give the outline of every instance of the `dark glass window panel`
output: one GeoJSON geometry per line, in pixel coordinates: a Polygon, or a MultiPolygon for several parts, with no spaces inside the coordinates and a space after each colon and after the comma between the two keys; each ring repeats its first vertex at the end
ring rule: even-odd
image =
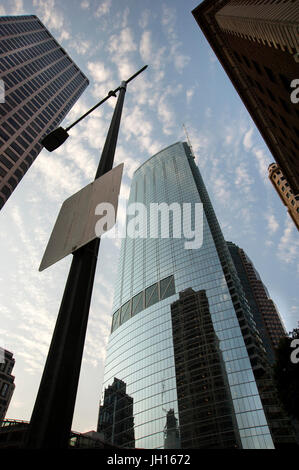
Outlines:
{"type": "Polygon", "coordinates": [[[5,130],[6,131],[11,135],[15,134],[14,133],[14,131],[12,127],[10,126],[5,122],[4,123],[3,121],[2,126],[5,130]]]}
{"type": "Polygon", "coordinates": [[[5,185],[2,189],[2,193],[7,197],[11,194],[11,191],[9,187],[5,185]]]}
{"type": "Polygon", "coordinates": [[[126,321],[131,317],[131,302],[129,301],[121,307],[121,324],[122,324],[126,321]]]}
{"type": "Polygon", "coordinates": [[[13,161],[17,162],[19,158],[9,147],[5,150],[5,152],[13,161]]]}
{"type": "Polygon", "coordinates": [[[27,144],[26,141],[20,136],[18,136],[16,140],[18,141],[16,142],[19,142],[24,148],[25,150],[28,146],[28,142],[27,144]]]}
{"type": "Polygon", "coordinates": [[[259,65],[256,61],[252,60],[252,62],[257,72],[261,75],[262,75],[262,71],[259,65]]]}
{"type": "Polygon", "coordinates": [[[17,114],[13,114],[15,115],[13,116],[16,121],[17,121],[22,125],[24,124],[24,120],[17,114]]]}
{"type": "Polygon", "coordinates": [[[5,176],[7,172],[5,171],[3,167],[0,166],[0,176],[3,177],[5,176]]]}
{"type": "Polygon", "coordinates": [[[138,313],[143,310],[143,292],[142,292],[138,294],[132,299],[132,316],[137,314],[138,313]]]}
{"type": "Polygon", "coordinates": [[[14,188],[16,187],[18,183],[15,178],[11,177],[10,179],[9,177],[8,183],[14,188]]]}
{"type": "Polygon", "coordinates": [[[28,117],[27,114],[21,109],[18,111],[21,116],[27,121],[29,119],[29,115],[28,117]]]}
{"type": "Polygon", "coordinates": [[[8,117],[8,120],[9,124],[15,128],[17,131],[20,127],[20,126],[14,119],[10,117],[9,119],[8,117]]]}
{"type": "Polygon", "coordinates": [[[281,80],[286,91],[289,93],[291,89],[290,85],[292,80],[285,76],[286,75],[280,74],[279,75],[281,80]]]}
{"type": "Polygon", "coordinates": [[[11,169],[13,166],[12,162],[5,157],[4,155],[0,155],[0,161],[4,164],[7,169],[11,169]]]}
{"type": "Polygon", "coordinates": [[[114,313],[112,321],[112,325],[111,332],[113,332],[117,327],[118,329],[119,324],[120,312],[120,310],[118,310],[114,313]]]}
{"type": "Polygon", "coordinates": [[[242,57],[246,64],[248,68],[251,68],[251,65],[249,61],[245,55],[242,55],[242,57]]]}
{"type": "Polygon", "coordinates": [[[174,294],[175,294],[175,290],[174,279],[173,275],[160,281],[160,292],[161,300],[166,298],[174,294]]]}
{"type": "Polygon", "coordinates": [[[25,131],[23,131],[22,135],[24,136],[29,143],[32,143],[33,142],[33,138],[25,131]]]}
{"type": "Polygon", "coordinates": [[[151,306],[152,305],[157,302],[158,302],[159,298],[158,297],[158,285],[157,283],[149,287],[145,290],[146,306],[147,307],[151,306]]]}
{"type": "Polygon", "coordinates": [[[16,169],[14,173],[14,174],[17,178],[19,180],[19,182],[22,177],[22,172],[18,169],[16,169]]]}
{"type": "Polygon", "coordinates": [[[272,70],[265,66],[264,67],[264,68],[270,80],[274,83],[276,83],[276,80],[274,74],[272,70]]]}
{"type": "Polygon", "coordinates": [[[9,137],[0,127],[0,135],[4,141],[6,141],[10,138],[9,137]]]}
{"type": "Polygon", "coordinates": [[[12,143],[11,144],[12,149],[14,149],[20,156],[23,155],[24,151],[19,145],[14,142],[12,143]]]}
{"type": "Polygon", "coordinates": [[[29,127],[28,126],[27,131],[33,138],[36,138],[37,137],[37,133],[32,129],[29,127]]]}
{"type": "Polygon", "coordinates": [[[280,101],[284,109],[287,113],[291,113],[291,111],[287,103],[281,98],[280,97],[280,101]]]}

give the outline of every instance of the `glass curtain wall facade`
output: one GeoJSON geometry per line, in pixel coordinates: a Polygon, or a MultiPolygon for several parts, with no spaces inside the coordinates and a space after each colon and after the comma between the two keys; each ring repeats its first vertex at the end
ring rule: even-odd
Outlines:
{"type": "MultiPolygon", "coordinates": [[[[185,239],[172,237],[168,238],[136,238],[127,236],[122,242],[118,275],[115,292],[111,333],[108,344],[103,389],[112,386],[115,376],[126,383],[126,393],[133,398],[135,448],[169,448],[165,437],[169,424],[170,413],[175,426],[176,448],[183,446],[180,440],[180,425],[174,351],[171,305],[178,300],[180,291],[191,288],[195,291],[205,290],[214,331],[217,336],[233,406],[234,430],[242,448],[274,448],[273,442],[259,393],[244,334],[239,323],[239,317],[244,318],[251,333],[250,340],[259,345],[259,352],[265,353],[251,313],[204,184],[189,146],[185,143],[179,142],[166,148],[149,159],[135,172],[130,190],[129,204],[137,202],[142,203],[147,207],[152,203],[203,203],[203,220],[200,228],[203,232],[203,243],[199,249],[185,249],[185,239]]],[[[174,221],[170,217],[170,228],[174,221]]],[[[128,214],[127,223],[131,220],[128,214]]]]}
{"type": "Polygon", "coordinates": [[[0,71],[1,85],[4,93],[0,100],[0,210],[42,149],[40,139],[57,127],[88,85],[89,81],[36,16],[6,16],[0,17],[0,71]]]}

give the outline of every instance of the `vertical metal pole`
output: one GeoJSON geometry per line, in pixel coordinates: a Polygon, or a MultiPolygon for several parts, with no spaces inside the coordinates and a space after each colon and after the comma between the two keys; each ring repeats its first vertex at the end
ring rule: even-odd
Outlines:
{"type": "MultiPolygon", "coordinates": [[[[45,366],[30,423],[28,435],[25,447],[30,449],[67,448],[69,440],[78,385],[83,352],[92,292],[100,240],[98,238],[74,252],[71,266],[57,320],[45,366]]],[[[126,82],[122,82],[118,98],[96,175],[97,178],[112,169],[122,110],[126,89],[126,82]]]]}

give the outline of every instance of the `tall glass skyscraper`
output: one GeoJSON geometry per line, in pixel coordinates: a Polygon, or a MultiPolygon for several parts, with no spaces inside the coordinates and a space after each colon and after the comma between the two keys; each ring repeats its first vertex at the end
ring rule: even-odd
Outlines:
{"type": "MultiPolygon", "coordinates": [[[[259,384],[267,366],[266,353],[203,181],[188,143],[178,142],[157,153],[137,169],[133,178],[128,207],[133,203],[143,203],[148,209],[152,203],[203,204],[203,216],[199,230],[203,230],[203,242],[201,248],[185,249],[186,239],[171,237],[175,234],[170,229],[170,238],[126,237],[122,243],[118,276],[115,289],[111,334],[109,339],[104,378],[104,390],[112,386],[115,378],[126,384],[126,393],[133,399],[134,431],[135,448],[200,448],[226,447],[272,449],[275,444],[263,404],[259,384]],[[216,435],[215,439],[208,439],[208,435],[216,435]],[[210,373],[214,366],[215,375],[210,373]]],[[[177,224],[174,216],[170,220],[170,226],[177,224]]],[[[128,214],[127,225],[132,220],[128,214]]]]}
{"type": "Polygon", "coordinates": [[[40,142],[43,137],[57,127],[88,85],[89,81],[36,16],[6,16],[0,17],[0,71],[1,85],[4,92],[0,100],[0,210],[42,149],[40,142]]]}
{"type": "Polygon", "coordinates": [[[263,341],[268,357],[270,363],[275,362],[275,350],[278,346],[280,339],[288,335],[276,306],[271,298],[269,293],[253,263],[243,249],[231,242],[227,242],[228,247],[240,280],[242,284],[247,300],[249,304],[263,341]]]}

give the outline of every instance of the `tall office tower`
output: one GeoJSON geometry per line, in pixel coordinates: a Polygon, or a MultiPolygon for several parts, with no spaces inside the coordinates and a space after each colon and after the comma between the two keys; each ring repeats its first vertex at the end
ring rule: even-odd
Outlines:
{"type": "Polygon", "coordinates": [[[178,420],[175,416],[174,408],[173,410],[172,408],[168,410],[164,410],[166,411],[166,424],[164,430],[164,448],[167,449],[175,449],[180,448],[180,434],[178,424],[178,420]]]}
{"type": "Polygon", "coordinates": [[[291,189],[289,184],[282,172],[280,168],[276,163],[271,163],[268,168],[268,175],[270,180],[278,194],[283,203],[287,208],[290,216],[293,220],[298,230],[299,230],[299,194],[295,196],[291,189]]]}
{"type": "Polygon", "coordinates": [[[275,359],[275,350],[281,338],[287,335],[285,328],[276,306],[271,298],[267,289],[263,283],[258,272],[250,259],[243,249],[231,242],[227,242],[228,247],[247,299],[254,317],[257,326],[260,332],[263,342],[268,354],[269,361],[273,363],[275,359]]]}
{"type": "Polygon", "coordinates": [[[14,377],[11,373],[15,363],[15,360],[12,353],[6,350],[4,350],[3,360],[2,364],[0,361],[0,424],[5,417],[8,408],[15,388],[14,377]]]}
{"type": "Polygon", "coordinates": [[[57,127],[88,85],[88,80],[37,17],[31,16],[8,16],[0,17],[0,77],[5,88],[4,103],[0,102],[0,210],[43,148],[40,142],[43,137],[57,127]]]}
{"type": "MultiPolygon", "coordinates": [[[[190,287],[195,291],[205,290],[215,333],[218,339],[233,405],[235,435],[240,437],[240,445],[244,448],[274,448],[274,443],[258,387],[258,379],[267,367],[266,353],[261,339],[204,184],[189,147],[186,143],[178,142],[157,153],[137,169],[133,177],[128,205],[127,226],[128,236],[122,240],[118,277],[115,288],[111,333],[108,344],[104,380],[104,388],[112,386],[115,376],[125,382],[127,392],[133,399],[135,442],[136,448],[165,448],[165,428],[167,412],[172,409],[180,430],[181,423],[179,414],[177,380],[175,365],[174,340],[171,311],[171,304],[179,298],[179,293],[190,287]],[[186,238],[191,238],[194,225],[196,241],[192,239],[189,246],[185,238],[179,238],[178,233],[182,219],[186,238]],[[168,214],[170,223],[155,239],[160,222],[167,222],[168,214]],[[157,207],[162,214],[157,224],[157,207]],[[192,228],[187,224],[191,212],[192,228]],[[203,203],[203,218],[198,210],[203,203]],[[201,232],[203,236],[202,246],[200,242],[201,232]],[[137,217],[130,215],[135,213],[137,207],[137,217]],[[169,239],[166,235],[169,227],[169,239]]],[[[193,402],[186,397],[186,406],[193,402]]]]}
{"type": "Polygon", "coordinates": [[[116,378],[115,377],[113,383],[105,389],[103,403],[100,407],[97,432],[103,434],[105,442],[115,445],[120,446],[134,447],[134,429],[133,406],[133,398],[126,393],[126,383],[116,378]]]}
{"type": "Polygon", "coordinates": [[[299,166],[298,162],[299,132],[298,122],[299,110],[297,80],[299,76],[299,48],[298,37],[299,15],[298,2],[290,0],[204,0],[192,13],[236,89],[269,148],[274,158],[281,168],[295,195],[299,194],[299,166]]]}
{"type": "Polygon", "coordinates": [[[174,354],[176,377],[181,444],[182,448],[241,448],[236,426],[231,395],[218,338],[214,330],[207,297],[204,290],[196,292],[190,288],[179,293],[179,299],[171,304],[171,312],[174,354]]]}

